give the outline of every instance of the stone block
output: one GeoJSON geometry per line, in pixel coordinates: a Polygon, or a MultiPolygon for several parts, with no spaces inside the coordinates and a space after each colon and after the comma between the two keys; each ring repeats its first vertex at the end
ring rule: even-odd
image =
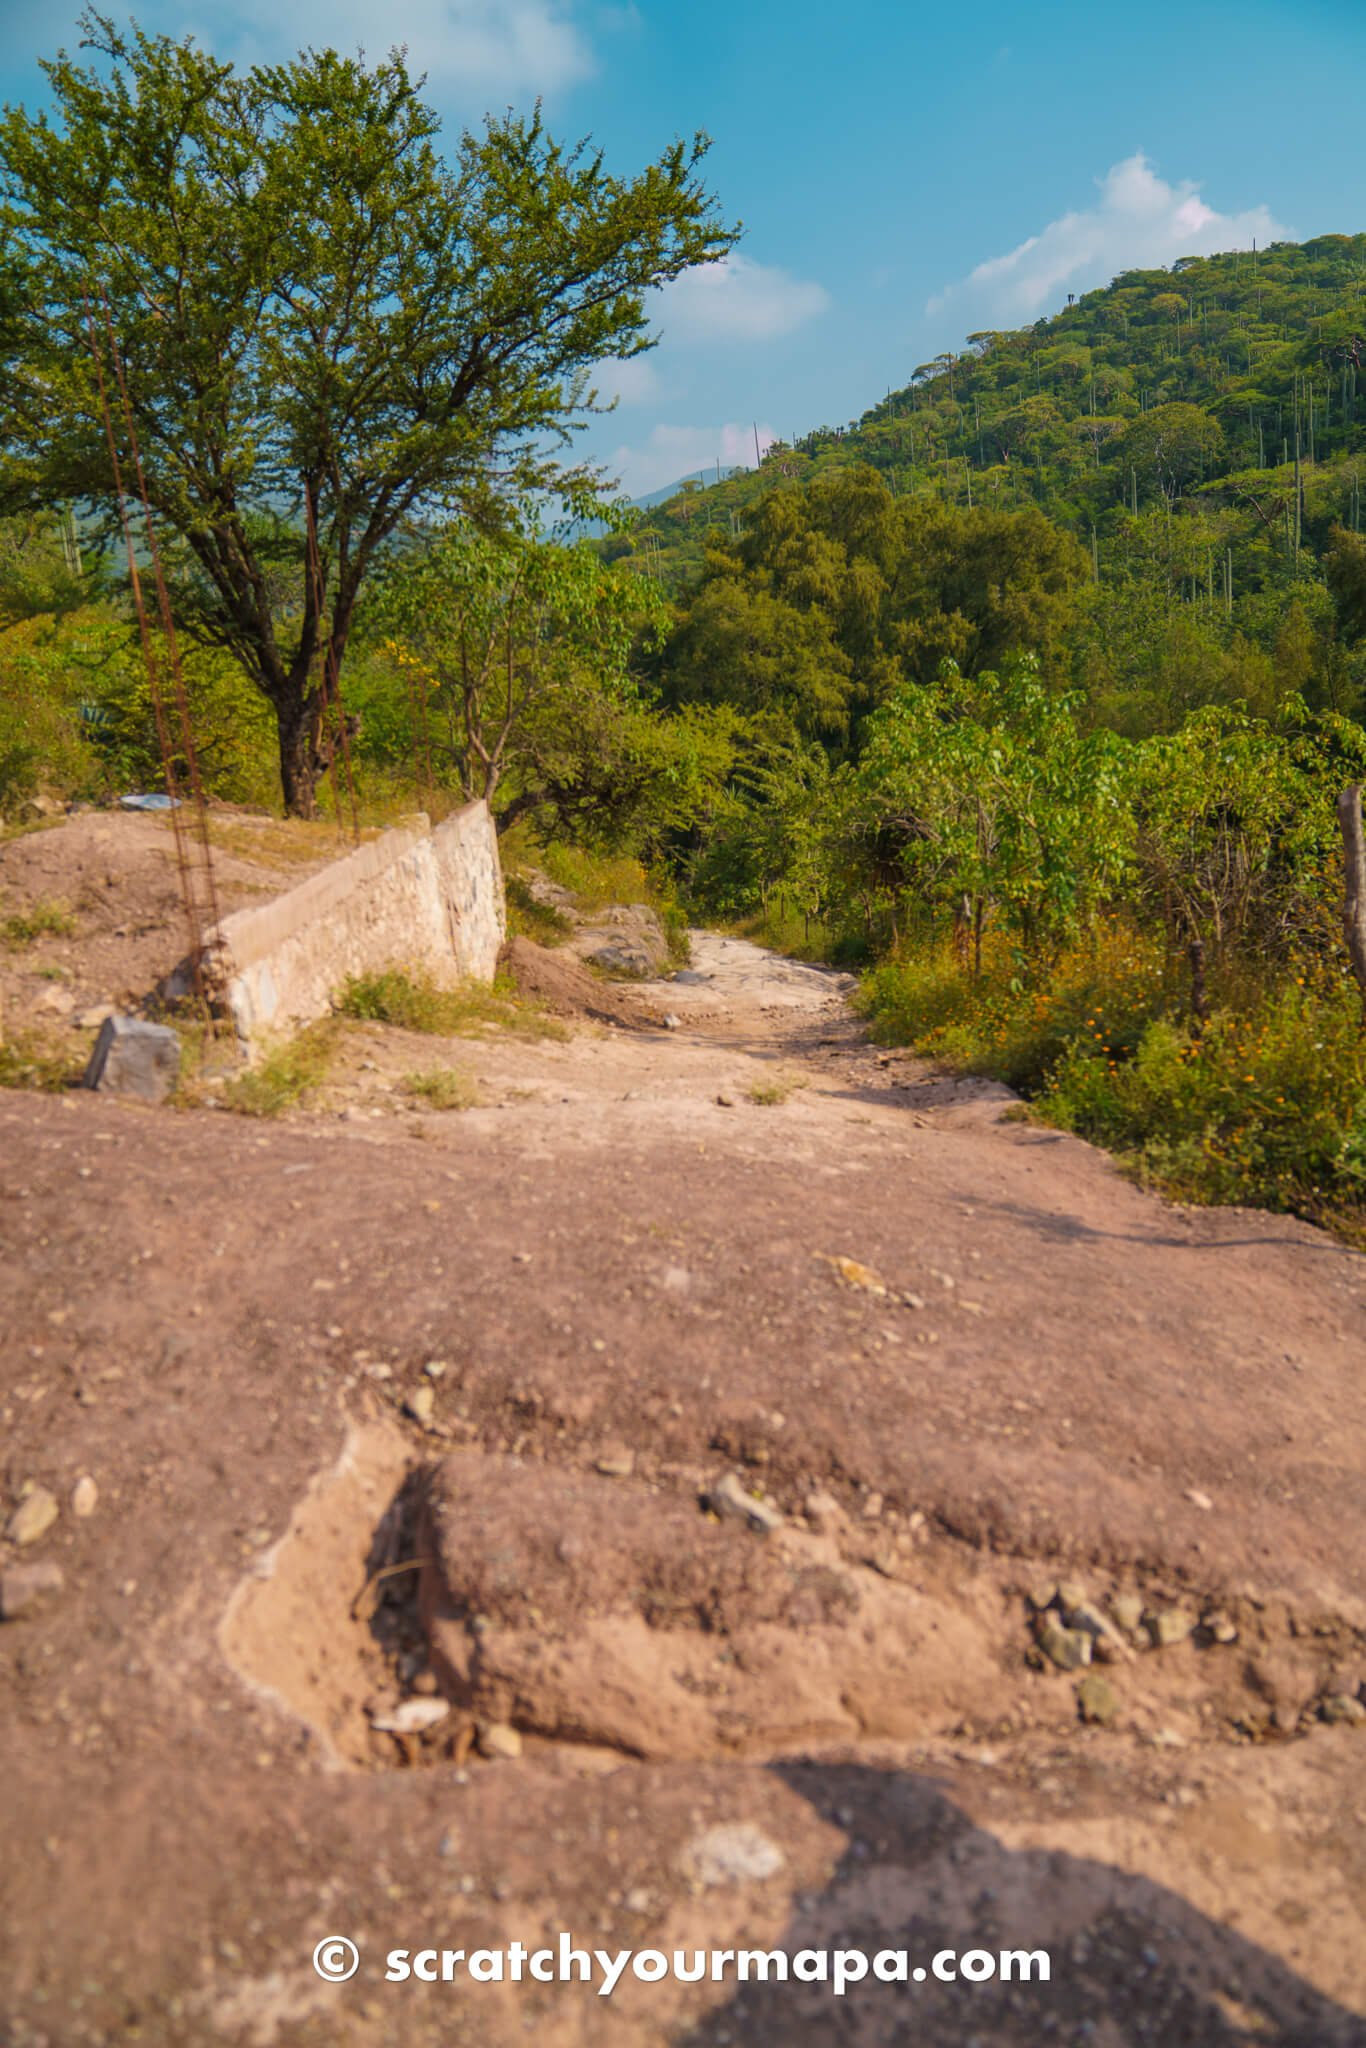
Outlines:
{"type": "Polygon", "coordinates": [[[180,1042],[171,1028],[117,1013],[104,1021],[82,1082],[87,1088],[157,1103],[164,1101],[177,1084],[180,1062],[180,1042]]]}

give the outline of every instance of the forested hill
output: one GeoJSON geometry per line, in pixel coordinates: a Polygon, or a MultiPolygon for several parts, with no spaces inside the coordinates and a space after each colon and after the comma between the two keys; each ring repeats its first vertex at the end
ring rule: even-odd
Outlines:
{"type": "Polygon", "coordinates": [[[962,349],[918,367],[907,383],[845,427],[821,427],[791,445],[775,444],[761,468],[678,496],[650,513],[636,546],[673,583],[700,561],[707,529],[733,530],[752,501],[782,481],[803,482],[836,465],[872,464],[896,496],[938,496],[961,505],[1016,507],[1032,503],[1078,536],[1102,570],[1107,556],[1131,542],[1124,521],[1153,508],[1199,516],[1180,537],[1188,578],[1222,601],[1249,575],[1262,582],[1268,551],[1293,564],[1321,555],[1334,523],[1360,528],[1360,471],[1366,452],[1366,395],[1360,391],[1366,332],[1366,236],[1328,235],[1307,243],[1177,261],[1169,270],[1132,270],[1025,329],[971,334],[962,349]]]}

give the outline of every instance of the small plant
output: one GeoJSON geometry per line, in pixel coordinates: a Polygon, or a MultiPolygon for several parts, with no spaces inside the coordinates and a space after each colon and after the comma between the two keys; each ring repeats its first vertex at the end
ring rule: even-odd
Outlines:
{"type": "Polygon", "coordinates": [[[564,1038],[565,1029],[536,1006],[523,999],[513,983],[500,977],[491,987],[469,982],[452,989],[442,988],[429,976],[395,968],[349,979],[335,1005],[343,1017],[439,1036],[471,1035],[492,1027],[531,1037],[564,1038]]]}
{"type": "Polygon", "coordinates": [[[458,1111],[476,1106],[480,1098],[477,1085],[470,1076],[453,1069],[434,1069],[423,1072],[411,1073],[403,1077],[403,1086],[408,1095],[421,1101],[429,1108],[440,1111],[458,1111]]]}
{"type": "Polygon", "coordinates": [[[76,931],[76,921],[69,908],[60,902],[39,899],[25,911],[13,913],[0,922],[0,935],[10,947],[21,947],[46,936],[68,936],[76,931]]]}
{"type": "Polygon", "coordinates": [[[551,947],[562,943],[573,930],[572,921],[555,907],[539,900],[525,879],[516,875],[507,875],[505,882],[509,937],[522,936],[544,946],[551,947]]]}
{"type": "Polygon", "coordinates": [[[7,1036],[0,1032],[0,1087],[56,1092],[75,1085],[80,1079],[86,1063],[84,1047],[75,1058],[69,1043],[32,1031],[20,1031],[7,1036]]]}
{"type": "Polygon", "coordinates": [[[272,1049],[256,1066],[234,1078],[223,1091],[224,1106],[239,1114],[261,1117],[277,1117],[319,1087],[326,1078],[337,1049],[337,1032],[332,1020],[323,1020],[300,1033],[297,1037],[272,1049]]]}
{"type": "Polygon", "coordinates": [[[768,1080],[754,1082],[747,1091],[749,1102],[759,1106],[777,1106],[786,1102],[794,1092],[806,1085],[803,1079],[792,1076],[779,1076],[768,1080]]]}

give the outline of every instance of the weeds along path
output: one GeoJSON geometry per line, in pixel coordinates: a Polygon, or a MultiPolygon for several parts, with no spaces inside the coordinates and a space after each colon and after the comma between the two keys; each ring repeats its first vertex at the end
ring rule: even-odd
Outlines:
{"type": "Polygon", "coordinates": [[[124,1108],[95,1097],[0,1093],[5,1519],[44,1490],[58,1512],[32,1543],[4,1542],[0,1571],[57,1566],[0,1637],[7,1854],[0,1866],[0,2012],[14,2041],[278,2044],[827,2044],[834,2026],[829,1985],[624,1982],[609,2000],[577,1984],[387,1984],[387,1951],[532,1944],[567,1928],[587,1947],[1048,1947],[1050,1985],[858,1984],[839,2005],[840,2038],[891,2048],[915,2025],[938,2044],[1363,2042],[1366,1426],[1362,1260],[1309,1228],[1267,1214],[1177,1210],[1137,1190],[1085,1144],[1011,1120],[999,1086],[950,1082],[862,1040],[841,978],[701,933],[687,975],[640,993],[673,1026],[434,1041],[372,1025],[349,1028],[325,1088],[280,1120],[124,1108]],[[308,1959],[328,1934],[354,1939],[363,1964],[346,1986],[323,1984],[308,1959]],[[463,1077],[444,1113],[404,1081],[437,1065],[463,1077]],[[71,1506],[83,1475],[96,1481],[93,1513],[71,1506]]]}

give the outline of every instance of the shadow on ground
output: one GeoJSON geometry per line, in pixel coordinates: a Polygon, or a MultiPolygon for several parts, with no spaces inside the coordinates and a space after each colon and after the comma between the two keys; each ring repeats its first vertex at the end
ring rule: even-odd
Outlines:
{"type": "Polygon", "coordinates": [[[1364,2048],[1366,2022],[1313,1989],[1280,1960],[1162,1886],[1104,1863],[1052,1850],[1012,1850],[924,1778],[855,1765],[776,1765],[777,1776],[850,1836],[850,1847],[823,1892],[797,1897],[789,1923],[773,1944],[792,1960],[802,1949],[906,1950],[911,1968],[928,1967],[940,1951],[1049,1951],[1050,1982],[909,1982],[857,1982],[837,1998],[828,1983],[750,1983],[677,2040],[677,2048],[1041,2048],[1286,2048],[1364,2048]]]}

